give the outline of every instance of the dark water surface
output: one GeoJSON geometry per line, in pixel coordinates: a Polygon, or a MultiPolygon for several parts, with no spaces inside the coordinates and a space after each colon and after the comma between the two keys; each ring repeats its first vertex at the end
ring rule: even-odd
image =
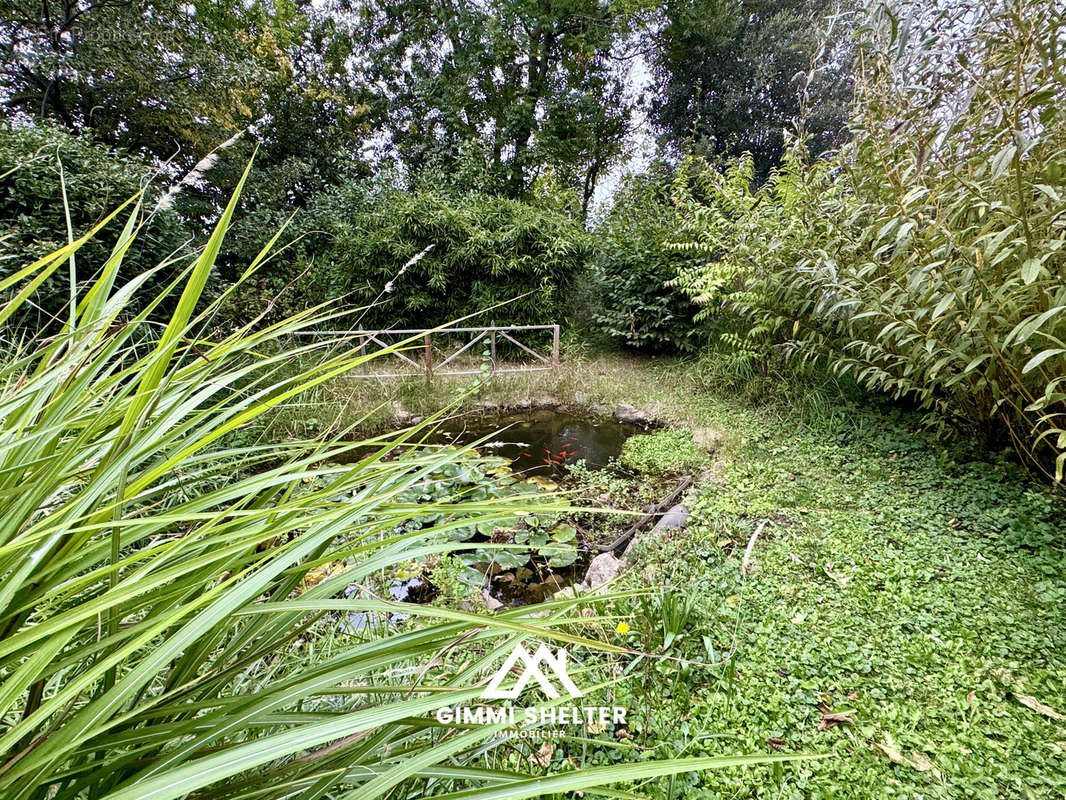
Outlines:
{"type": "Polygon", "coordinates": [[[479,449],[511,460],[514,471],[527,475],[557,475],[569,465],[583,459],[590,468],[600,468],[620,455],[624,441],[630,436],[643,431],[641,427],[618,421],[611,417],[549,409],[501,414],[472,414],[445,421],[431,437],[432,442],[466,445],[487,436],[491,437],[479,449]]]}
{"type": "MultiPolygon", "coordinates": [[[[620,455],[626,439],[645,430],[642,426],[620,422],[611,416],[561,409],[538,409],[504,413],[470,413],[442,421],[425,440],[430,443],[466,446],[484,439],[477,449],[484,455],[492,454],[510,460],[512,472],[528,477],[537,476],[559,478],[569,466],[582,459],[592,469],[601,468],[620,455]]],[[[582,577],[592,554],[584,543],[578,542],[579,557],[571,566],[550,568],[546,559],[536,555],[522,567],[486,575],[483,588],[508,607],[540,602],[582,577]]],[[[422,603],[431,601],[437,590],[424,575],[404,580],[392,581],[387,588],[392,600],[422,603]]],[[[394,613],[386,616],[361,611],[348,613],[342,624],[347,632],[354,633],[379,624],[399,625],[407,618],[406,614],[394,613]]],[[[357,458],[361,454],[353,452],[350,457],[357,458]]]]}

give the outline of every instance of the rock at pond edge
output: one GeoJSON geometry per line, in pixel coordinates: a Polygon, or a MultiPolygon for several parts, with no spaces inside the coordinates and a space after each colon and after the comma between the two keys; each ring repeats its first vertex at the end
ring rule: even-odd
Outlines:
{"type": "Polygon", "coordinates": [[[626,565],[626,560],[616,558],[612,552],[605,552],[595,557],[590,564],[583,583],[593,590],[615,578],[626,565]]]}

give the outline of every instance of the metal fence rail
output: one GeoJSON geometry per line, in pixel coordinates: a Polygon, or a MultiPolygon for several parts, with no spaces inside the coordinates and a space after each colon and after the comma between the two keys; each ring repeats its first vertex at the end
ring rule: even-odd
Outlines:
{"type": "Polygon", "coordinates": [[[479,342],[487,339],[492,373],[534,372],[552,369],[560,365],[560,325],[498,325],[494,323],[488,326],[421,329],[373,329],[302,331],[296,334],[300,336],[360,340],[356,349],[361,353],[367,353],[374,344],[383,349],[394,347],[395,342],[386,341],[392,337],[410,338],[422,336],[422,354],[421,363],[398,349],[388,353],[413,367],[416,372],[382,373],[364,371],[353,377],[378,378],[395,378],[423,374],[427,377],[481,374],[481,369],[442,369],[479,342]],[[497,346],[499,338],[533,357],[536,365],[497,368],[497,346]],[[458,349],[439,360],[435,359],[433,336],[444,337],[465,333],[475,335],[458,349]],[[552,352],[543,354],[519,340],[514,334],[527,331],[552,331],[552,352]]]}

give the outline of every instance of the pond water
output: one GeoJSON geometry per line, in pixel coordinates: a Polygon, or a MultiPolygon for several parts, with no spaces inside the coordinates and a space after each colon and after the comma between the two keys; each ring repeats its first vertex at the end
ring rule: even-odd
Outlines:
{"type": "MultiPolygon", "coordinates": [[[[537,409],[496,414],[482,412],[462,415],[442,421],[427,438],[428,443],[465,446],[486,438],[478,448],[481,453],[496,455],[510,460],[512,472],[528,477],[537,476],[558,478],[571,465],[582,459],[592,469],[602,468],[620,455],[626,439],[645,430],[642,426],[621,422],[611,416],[561,409],[537,409]]],[[[508,606],[524,605],[548,599],[560,589],[582,578],[592,555],[587,544],[579,539],[576,543],[578,557],[570,566],[550,567],[547,558],[535,554],[522,566],[492,570],[488,564],[474,566],[486,575],[480,586],[497,600],[508,606]]],[[[392,582],[386,587],[391,599],[402,602],[424,603],[432,600],[438,589],[423,575],[392,582]]],[[[383,616],[366,612],[351,612],[342,623],[345,630],[353,633],[377,624],[400,624],[408,615],[397,613],[383,616]]]]}
{"type": "Polygon", "coordinates": [[[485,437],[491,438],[478,449],[509,459],[515,472],[527,475],[558,475],[569,465],[583,459],[590,468],[600,468],[621,454],[623,444],[628,437],[645,430],[638,426],[617,421],[612,417],[550,409],[500,414],[465,415],[445,421],[430,439],[437,443],[454,443],[465,445],[485,437]]]}

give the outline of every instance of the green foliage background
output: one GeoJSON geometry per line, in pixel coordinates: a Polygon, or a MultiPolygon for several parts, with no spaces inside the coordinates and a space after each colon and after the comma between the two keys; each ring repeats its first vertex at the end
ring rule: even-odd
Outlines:
{"type": "MultiPolygon", "coordinates": [[[[145,201],[150,207],[160,192],[148,183],[154,175],[149,163],[129,153],[100,146],[88,136],[75,136],[62,128],[48,125],[30,126],[0,124],[0,275],[6,277],[29,261],[55,251],[67,243],[67,210],[75,239],[85,233],[123,201],[145,189],[145,201]]],[[[141,230],[141,247],[122,262],[122,277],[127,279],[164,264],[145,287],[144,298],[174,278],[184,256],[189,254],[190,231],[175,212],[154,213],[141,230]]],[[[34,328],[49,328],[51,318],[61,310],[69,295],[69,277],[65,274],[54,274],[41,284],[33,296],[33,305],[20,308],[15,319],[34,328]]],[[[105,261],[122,230],[114,224],[83,245],[78,255],[85,266],[79,273],[79,281],[86,284],[94,277],[93,272],[105,261]]]]}
{"type": "Polygon", "coordinates": [[[592,276],[599,299],[595,322],[616,343],[632,349],[655,353],[670,352],[693,352],[708,341],[708,327],[695,319],[701,308],[684,291],[673,286],[681,268],[692,263],[693,259],[669,246],[676,238],[683,216],[671,198],[671,174],[664,164],[644,174],[631,176],[613,199],[608,213],[595,229],[597,247],[592,276]]]}
{"type": "MultiPolygon", "coordinates": [[[[457,193],[429,189],[403,190],[379,181],[355,181],[317,198],[286,237],[296,240],[277,266],[243,288],[230,305],[228,313],[238,319],[251,307],[262,308],[280,293],[274,314],[330,300],[340,300],[352,311],[347,324],[358,320],[363,327],[416,328],[446,323],[510,300],[504,307],[470,324],[485,325],[494,317],[508,324],[553,324],[572,307],[571,294],[578,277],[586,271],[593,252],[593,241],[576,220],[550,207],[477,192],[457,193]]],[[[228,257],[235,258],[265,230],[281,221],[277,213],[267,209],[240,222],[234,232],[238,244],[228,257]]]]}

